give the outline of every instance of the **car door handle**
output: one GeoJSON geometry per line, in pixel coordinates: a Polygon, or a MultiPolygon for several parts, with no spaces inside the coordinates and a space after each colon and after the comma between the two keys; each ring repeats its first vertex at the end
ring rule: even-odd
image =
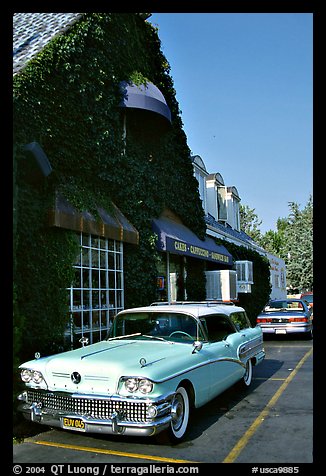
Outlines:
{"type": "Polygon", "coordinates": [[[229,343],[225,343],[224,346],[226,347],[230,347],[230,344],[229,343]]]}

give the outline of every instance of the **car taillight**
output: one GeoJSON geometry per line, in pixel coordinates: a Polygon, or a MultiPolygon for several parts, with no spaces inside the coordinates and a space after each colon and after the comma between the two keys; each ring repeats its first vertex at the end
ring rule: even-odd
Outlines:
{"type": "Polygon", "coordinates": [[[270,318],[257,318],[257,323],[265,323],[272,322],[272,319],[270,318]]]}
{"type": "Polygon", "coordinates": [[[289,318],[289,322],[308,322],[308,318],[289,318]]]}

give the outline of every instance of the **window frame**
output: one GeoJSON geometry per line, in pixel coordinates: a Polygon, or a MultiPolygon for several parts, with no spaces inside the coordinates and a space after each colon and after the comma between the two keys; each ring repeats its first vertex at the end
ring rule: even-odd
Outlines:
{"type": "Polygon", "coordinates": [[[237,331],[233,323],[228,315],[221,312],[222,313],[210,314],[200,317],[200,321],[205,332],[207,338],[207,342],[212,343],[220,342],[225,339],[216,339],[211,338],[212,334],[212,329],[210,330],[206,320],[208,318],[209,321],[213,321],[214,318],[217,322],[217,319],[222,317],[225,323],[226,321],[229,326],[230,330],[234,331],[225,335],[225,338],[229,335],[232,334],[236,333],[237,331]]]}
{"type": "Polygon", "coordinates": [[[69,322],[64,336],[70,339],[71,349],[74,345],[80,338],[88,337],[90,344],[106,338],[115,315],[124,308],[123,250],[123,242],[95,235],[80,232],[77,236],[79,240],[80,250],[73,267],[75,271],[75,278],[67,290],[69,294],[69,322]]]}
{"type": "Polygon", "coordinates": [[[252,328],[252,326],[248,317],[245,311],[236,311],[232,313],[229,316],[232,323],[238,332],[240,332],[246,329],[252,328]],[[233,316],[240,315],[242,319],[243,318],[247,325],[245,326],[247,327],[238,327],[238,322],[234,322],[233,317],[233,316]]]}

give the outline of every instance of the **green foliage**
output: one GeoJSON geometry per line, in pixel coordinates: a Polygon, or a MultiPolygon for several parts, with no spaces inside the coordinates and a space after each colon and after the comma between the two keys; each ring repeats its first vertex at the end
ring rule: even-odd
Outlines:
{"type": "Polygon", "coordinates": [[[279,218],[277,222],[277,232],[269,230],[262,236],[259,243],[266,250],[281,257],[285,261],[287,277],[287,285],[291,290],[305,291],[309,291],[313,289],[313,203],[311,196],[302,211],[296,202],[290,202],[289,205],[290,212],[288,217],[284,218],[279,218]]]}
{"type": "Polygon", "coordinates": [[[151,220],[159,216],[165,207],[175,211],[187,226],[200,237],[205,236],[205,221],[185,134],[182,129],[182,122],[168,63],[162,52],[156,30],[136,14],[91,13],[84,16],[63,34],[58,36],[14,78],[13,116],[14,120],[14,203],[15,297],[14,336],[15,362],[33,357],[35,350],[47,355],[61,350],[63,343],[62,336],[68,317],[67,289],[72,281],[73,266],[79,248],[72,231],[48,227],[48,211],[52,208],[56,189],[60,191],[79,210],[94,211],[99,205],[109,211],[113,201],[140,232],[140,246],[125,245],[124,264],[125,290],[125,307],[144,305],[155,300],[157,251],[153,248],[154,236],[151,230],[151,220]],[[145,116],[138,122],[132,113],[127,115],[127,142],[123,141],[123,109],[119,108],[121,93],[119,85],[125,79],[141,85],[150,80],[162,91],[172,113],[172,126],[164,129],[159,135],[151,120],[145,116]],[[46,153],[54,172],[40,185],[30,186],[23,177],[28,164],[22,152],[22,146],[36,140],[46,153]]]}
{"type": "Polygon", "coordinates": [[[260,241],[260,245],[267,251],[273,254],[280,256],[282,244],[282,238],[280,234],[279,233],[272,230],[268,230],[262,237],[260,241]]]}
{"type": "Polygon", "coordinates": [[[290,288],[297,289],[301,291],[308,291],[313,289],[313,204],[312,197],[310,197],[305,207],[301,211],[298,204],[294,202],[289,203],[290,212],[286,226],[283,231],[282,254],[287,266],[287,283],[290,288]]]}
{"type": "Polygon", "coordinates": [[[258,217],[259,216],[255,213],[255,209],[250,209],[250,206],[240,204],[240,217],[241,229],[248,235],[257,243],[259,244],[261,240],[261,232],[259,228],[262,222],[258,217]]]}
{"type": "Polygon", "coordinates": [[[277,231],[269,230],[265,234],[261,234],[259,227],[261,223],[254,211],[247,206],[241,206],[241,228],[261,246],[267,251],[284,259],[286,266],[286,271],[287,287],[301,292],[313,290],[313,203],[312,196],[310,196],[307,203],[301,211],[300,206],[295,202],[289,202],[289,206],[290,212],[288,217],[284,218],[279,218],[277,222],[277,231]]]}

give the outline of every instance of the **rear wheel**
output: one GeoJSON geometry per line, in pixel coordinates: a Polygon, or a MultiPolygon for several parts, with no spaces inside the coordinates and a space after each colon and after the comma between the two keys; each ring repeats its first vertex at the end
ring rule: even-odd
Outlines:
{"type": "Polygon", "coordinates": [[[188,393],[184,387],[181,386],[177,388],[176,393],[172,402],[172,408],[171,410],[172,418],[170,426],[168,430],[168,435],[171,442],[174,443],[180,442],[185,435],[187,430],[189,419],[190,409],[190,405],[188,393]]]}
{"type": "Polygon", "coordinates": [[[246,364],[246,368],[245,373],[242,380],[244,386],[249,387],[252,381],[252,364],[251,359],[248,359],[247,363],[246,364]]]}
{"type": "Polygon", "coordinates": [[[312,327],[309,331],[304,334],[305,338],[309,340],[313,339],[313,329],[312,327]]]}

